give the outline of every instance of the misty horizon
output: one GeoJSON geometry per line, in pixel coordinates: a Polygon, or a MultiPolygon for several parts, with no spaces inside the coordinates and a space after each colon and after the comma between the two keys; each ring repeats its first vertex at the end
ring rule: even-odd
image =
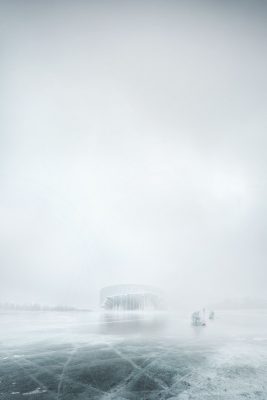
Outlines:
{"type": "Polygon", "coordinates": [[[98,306],[100,289],[109,285],[133,283],[160,287],[177,307],[218,302],[228,298],[266,298],[266,169],[266,108],[267,78],[266,3],[259,1],[165,1],[112,1],[108,2],[82,1],[2,1],[0,5],[2,64],[0,159],[0,219],[0,302],[6,302],[73,305],[77,307],[94,308],[98,306]]]}

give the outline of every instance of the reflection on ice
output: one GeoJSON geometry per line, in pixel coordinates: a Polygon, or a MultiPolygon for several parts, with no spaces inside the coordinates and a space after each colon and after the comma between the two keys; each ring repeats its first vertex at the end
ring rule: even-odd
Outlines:
{"type": "Polygon", "coordinates": [[[100,333],[112,334],[127,335],[132,334],[153,335],[159,333],[163,329],[166,316],[164,313],[148,312],[149,313],[139,312],[102,312],[100,319],[100,333]]]}

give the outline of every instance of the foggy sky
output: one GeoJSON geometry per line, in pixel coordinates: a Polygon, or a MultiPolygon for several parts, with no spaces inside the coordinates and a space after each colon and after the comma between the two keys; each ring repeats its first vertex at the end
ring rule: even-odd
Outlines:
{"type": "Polygon", "coordinates": [[[97,305],[99,289],[105,285],[121,283],[142,283],[160,286],[176,299],[177,304],[190,302],[190,298],[203,302],[231,297],[265,297],[267,276],[266,261],[267,198],[266,177],[267,121],[266,117],[267,93],[267,3],[263,1],[146,1],[98,1],[2,0],[0,16],[1,31],[0,156],[0,301],[35,302],[93,307],[97,305]]]}

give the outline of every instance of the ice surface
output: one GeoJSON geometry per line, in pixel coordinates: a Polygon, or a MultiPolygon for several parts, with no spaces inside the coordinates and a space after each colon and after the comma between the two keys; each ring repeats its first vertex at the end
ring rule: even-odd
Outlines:
{"type": "Polygon", "coordinates": [[[152,400],[176,399],[181,400],[239,400],[250,399],[267,400],[267,319],[264,311],[252,312],[223,312],[206,327],[192,327],[186,315],[138,314],[57,313],[0,313],[1,328],[0,337],[0,399],[41,399],[48,400],[52,399],[133,400],[147,399],[152,400]]]}

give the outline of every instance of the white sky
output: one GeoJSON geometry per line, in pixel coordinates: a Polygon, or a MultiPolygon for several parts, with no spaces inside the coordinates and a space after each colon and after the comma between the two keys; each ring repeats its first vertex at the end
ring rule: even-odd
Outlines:
{"type": "Polygon", "coordinates": [[[62,303],[88,307],[97,305],[99,288],[106,285],[121,283],[142,283],[160,286],[178,299],[177,303],[188,303],[192,298],[203,301],[243,296],[265,297],[266,288],[266,222],[267,77],[267,3],[259,1],[82,1],[0,1],[0,17],[1,31],[0,158],[0,301],[62,303]]]}

